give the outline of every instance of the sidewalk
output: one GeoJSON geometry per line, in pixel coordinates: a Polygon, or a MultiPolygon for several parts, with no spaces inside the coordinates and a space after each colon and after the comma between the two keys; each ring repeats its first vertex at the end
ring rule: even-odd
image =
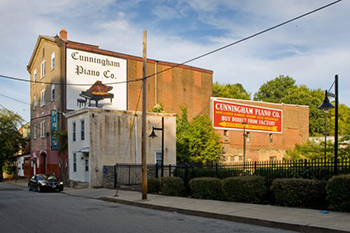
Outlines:
{"type": "MultiPolygon", "coordinates": [[[[131,191],[101,188],[93,189],[95,188],[79,189],[65,188],[63,193],[71,195],[97,199],[153,209],[168,211],[192,215],[226,220],[257,225],[296,231],[303,232],[350,232],[350,213],[345,213],[332,211],[325,213],[319,210],[273,206],[267,205],[260,205],[243,203],[208,200],[147,194],[147,200],[141,200],[142,194],[137,191],[131,191]]],[[[11,183],[21,185],[25,184],[11,182],[11,183]]]]}

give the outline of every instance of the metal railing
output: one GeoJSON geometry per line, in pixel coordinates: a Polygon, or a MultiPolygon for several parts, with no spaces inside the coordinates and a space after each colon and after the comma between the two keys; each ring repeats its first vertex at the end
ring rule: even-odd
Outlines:
{"type": "MultiPolygon", "coordinates": [[[[214,177],[222,179],[229,177],[258,175],[265,178],[267,185],[271,185],[272,181],[277,178],[299,178],[325,180],[326,181],[336,174],[334,170],[335,161],[331,159],[322,159],[308,160],[292,160],[270,161],[253,162],[239,163],[231,165],[213,164],[204,166],[191,164],[167,165],[163,167],[164,177],[177,176],[182,178],[186,186],[191,179],[198,177],[214,177]]],[[[115,178],[116,184],[130,185],[141,184],[142,165],[119,164],[115,164],[115,178]]],[[[340,158],[337,162],[337,174],[350,174],[350,160],[340,158]]],[[[148,165],[147,168],[148,177],[160,177],[162,168],[161,165],[156,164],[154,165],[148,165]]]]}

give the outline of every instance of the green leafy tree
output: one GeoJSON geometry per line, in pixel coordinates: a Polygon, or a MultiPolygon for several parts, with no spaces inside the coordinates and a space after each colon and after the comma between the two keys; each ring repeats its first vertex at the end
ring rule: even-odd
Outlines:
{"type": "MultiPolygon", "coordinates": [[[[325,146],[324,141],[309,140],[305,143],[301,145],[296,145],[295,148],[287,150],[286,153],[288,159],[296,160],[303,159],[323,159],[325,158],[330,159],[334,158],[334,142],[330,140],[327,141],[326,156],[325,155],[325,146]]],[[[338,158],[350,158],[350,136],[339,137],[338,148],[338,158]]]]}
{"type": "Polygon", "coordinates": [[[286,76],[280,75],[280,76],[263,84],[259,89],[258,92],[254,94],[254,100],[259,101],[271,102],[276,103],[281,103],[283,97],[287,96],[290,92],[292,87],[296,87],[294,79],[288,76],[286,76]]]}
{"type": "MultiPolygon", "coordinates": [[[[269,81],[261,86],[259,90],[254,96],[254,100],[262,100],[268,102],[302,105],[309,106],[309,132],[310,136],[321,136],[325,134],[325,114],[317,108],[323,101],[325,92],[320,89],[310,89],[304,85],[299,86],[295,85],[295,80],[287,76],[281,76],[273,80],[269,81]]],[[[345,105],[341,104],[339,106],[339,135],[350,135],[350,108],[345,105]]],[[[326,115],[327,119],[327,135],[334,135],[334,124],[335,120],[334,113],[334,108],[326,115]]]]}
{"type": "Polygon", "coordinates": [[[180,162],[189,162],[189,158],[188,160],[189,154],[189,138],[188,133],[190,129],[190,126],[187,115],[187,108],[185,107],[181,107],[182,112],[182,116],[180,117],[177,116],[176,123],[177,123],[176,128],[176,138],[177,160],[180,162]]]}
{"type": "MultiPolygon", "coordinates": [[[[309,106],[309,130],[310,136],[323,136],[325,133],[325,113],[318,109],[319,105],[323,102],[325,95],[323,90],[317,89],[310,89],[303,85],[299,85],[301,86],[296,86],[290,89],[289,94],[282,98],[281,102],[288,104],[305,105],[309,106]]],[[[350,108],[343,104],[339,104],[339,115],[338,119],[339,127],[338,125],[339,135],[344,136],[350,134],[350,108]]],[[[334,135],[335,123],[335,110],[331,109],[326,115],[327,125],[327,135],[334,135]]]]}
{"type": "Polygon", "coordinates": [[[5,164],[14,160],[14,157],[19,150],[25,146],[26,141],[20,133],[18,129],[19,125],[23,122],[23,119],[17,114],[10,111],[6,109],[0,109],[0,139],[1,137],[0,144],[0,182],[3,181],[3,171],[2,169],[5,164]]]}
{"type": "MultiPolygon", "coordinates": [[[[350,135],[350,108],[344,104],[339,104],[338,107],[338,130],[339,136],[345,136],[350,135]]],[[[328,135],[334,135],[335,121],[335,109],[331,109],[328,114],[328,118],[327,127],[330,134],[328,135]]],[[[331,103],[334,105],[335,105],[335,103],[331,103]]]]}
{"type": "Polygon", "coordinates": [[[62,153],[66,153],[68,149],[68,132],[65,130],[59,131],[55,130],[54,132],[56,133],[58,140],[59,144],[58,153],[60,156],[62,153]]]}
{"type": "Polygon", "coordinates": [[[221,149],[220,136],[216,134],[214,129],[208,116],[204,115],[195,117],[190,124],[187,118],[187,110],[183,106],[182,111],[182,117],[177,119],[177,157],[178,161],[183,162],[192,162],[205,164],[209,162],[216,162],[220,160],[221,156],[221,149]]]}
{"type": "Polygon", "coordinates": [[[317,107],[323,102],[324,96],[324,92],[319,89],[314,90],[307,88],[304,84],[299,86],[295,86],[289,89],[288,95],[284,96],[281,100],[281,102],[288,104],[304,105],[309,106],[309,130],[310,136],[317,136],[324,135],[325,126],[324,121],[324,113],[317,107]]]}
{"type": "Polygon", "coordinates": [[[211,122],[208,116],[204,115],[195,117],[191,123],[190,128],[189,150],[190,154],[190,161],[205,164],[209,162],[218,162],[221,157],[221,149],[220,136],[216,134],[211,122]]]}
{"type": "Polygon", "coordinates": [[[164,112],[164,107],[162,103],[158,104],[157,104],[153,107],[152,112],[159,113],[164,113],[165,111],[164,112]]]}
{"type": "Polygon", "coordinates": [[[251,98],[251,93],[247,92],[244,88],[240,83],[232,84],[220,84],[217,82],[216,81],[213,85],[213,96],[215,97],[230,98],[239,99],[243,99],[250,100],[251,98]]]}
{"type": "MultiPolygon", "coordinates": [[[[301,144],[297,144],[293,149],[286,150],[286,154],[288,159],[294,160],[305,159],[315,159],[324,158],[324,142],[318,142],[310,140],[305,143],[300,145],[301,144]]],[[[327,147],[329,151],[329,149],[331,148],[327,147]]],[[[331,156],[330,153],[329,156],[331,156]]]]}
{"type": "MultiPolygon", "coordinates": [[[[346,135],[348,136],[344,136],[339,139],[339,149],[338,153],[339,157],[344,158],[350,158],[350,135],[346,135]]],[[[333,148],[332,149],[334,148],[334,144],[332,143],[333,144],[333,148]]]]}

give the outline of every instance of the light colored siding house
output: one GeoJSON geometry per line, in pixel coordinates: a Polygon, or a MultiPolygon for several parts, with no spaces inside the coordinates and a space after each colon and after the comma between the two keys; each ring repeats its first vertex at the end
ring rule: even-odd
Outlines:
{"type": "MultiPolygon", "coordinates": [[[[66,114],[68,122],[68,138],[69,176],[71,182],[88,182],[90,187],[103,187],[103,166],[112,166],[116,164],[141,164],[141,155],[142,117],[141,112],[127,111],[116,111],[93,108],[83,108],[66,114]]],[[[164,118],[164,165],[176,165],[176,118],[175,114],[147,113],[147,136],[152,132],[152,127],[161,127],[162,116],[164,118]]],[[[162,146],[161,137],[161,133],[158,132],[159,137],[154,139],[147,137],[147,146],[146,151],[147,155],[147,165],[153,165],[158,161],[162,146]]]]}

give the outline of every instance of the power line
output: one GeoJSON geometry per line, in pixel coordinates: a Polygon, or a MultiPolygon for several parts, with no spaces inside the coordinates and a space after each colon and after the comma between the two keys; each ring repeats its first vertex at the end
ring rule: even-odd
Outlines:
{"type": "MultiPolygon", "coordinates": [[[[271,27],[239,40],[226,45],[211,51],[198,56],[176,65],[163,70],[144,77],[146,79],[151,77],[162,73],[173,69],[178,67],[189,63],[212,54],[220,51],[253,38],[290,23],[299,19],[307,16],[329,7],[333,5],[342,1],[343,0],[338,0],[318,8],[286,21],[271,27]]],[[[48,82],[28,80],[12,77],[3,75],[0,75],[0,77],[19,81],[30,82],[45,84],[65,85],[78,86],[89,86],[92,84],[78,84],[60,83],[48,82]]],[[[117,82],[105,83],[107,85],[123,84],[124,83],[135,82],[143,80],[143,78],[139,78],[137,79],[117,82]]]]}
{"type": "Polygon", "coordinates": [[[4,95],[0,93],[0,96],[2,96],[9,99],[22,103],[27,105],[31,105],[29,103],[25,102],[22,101],[8,96],[4,95]]]}
{"type": "Polygon", "coordinates": [[[249,36],[242,39],[216,49],[196,57],[188,60],[182,63],[176,65],[167,69],[160,71],[151,75],[144,77],[148,78],[153,76],[164,72],[186,64],[194,61],[204,57],[220,51],[227,48],[237,44],[253,38],[265,33],[282,26],[309,15],[314,13],[331,6],[343,0],[338,0],[333,2],[301,15],[269,28],[249,36]]]}

